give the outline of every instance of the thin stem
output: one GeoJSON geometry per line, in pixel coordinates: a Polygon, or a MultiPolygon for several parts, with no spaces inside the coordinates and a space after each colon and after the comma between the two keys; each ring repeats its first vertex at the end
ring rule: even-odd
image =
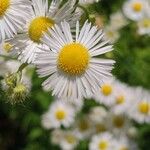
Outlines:
{"type": "Polygon", "coordinates": [[[19,68],[17,72],[22,72],[23,69],[28,66],[28,63],[23,63],[19,68]]]}

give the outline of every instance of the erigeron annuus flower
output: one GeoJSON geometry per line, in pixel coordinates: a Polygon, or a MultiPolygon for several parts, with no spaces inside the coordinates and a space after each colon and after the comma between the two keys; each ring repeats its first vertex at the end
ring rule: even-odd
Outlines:
{"type": "Polygon", "coordinates": [[[22,30],[22,28],[24,25],[26,21],[30,15],[31,4],[29,0],[0,0],[0,44],[4,39],[12,37],[20,30],[22,30]]]}
{"type": "Polygon", "coordinates": [[[63,137],[60,142],[59,144],[62,150],[74,150],[77,145],[79,141],[79,140],[76,135],[73,131],[64,131],[64,133],[63,137]]]}
{"type": "Polygon", "coordinates": [[[116,114],[120,114],[125,113],[129,110],[127,109],[130,109],[130,101],[132,100],[133,96],[133,89],[120,82],[116,80],[114,86],[114,103],[112,107],[111,106],[111,110],[116,114]]]}
{"type": "Polygon", "coordinates": [[[96,92],[94,97],[95,99],[98,103],[101,103],[107,106],[111,106],[113,105],[115,100],[114,97],[114,82],[116,81],[112,80],[106,80],[108,81],[104,81],[103,85],[102,83],[100,88],[99,86],[99,90],[97,93],[96,92]]]}
{"type": "Polygon", "coordinates": [[[101,41],[103,36],[102,31],[99,31],[96,26],[91,27],[91,23],[86,22],[82,28],[80,32],[79,27],[79,22],[76,23],[76,35],[74,40],[72,37],[69,24],[65,21],[61,23],[61,27],[55,25],[49,33],[45,33],[42,39],[41,39],[43,43],[47,45],[52,51],[43,49],[43,51],[38,54],[36,64],[38,69],[37,71],[40,77],[49,76],[47,80],[42,84],[46,89],[51,90],[53,95],[57,95],[59,97],[71,97],[76,98],[87,97],[90,95],[92,95],[99,89],[104,78],[111,76],[111,72],[114,61],[112,60],[107,60],[99,58],[94,57],[103,54],[107,52],[112,51],[112,45],[106,45],[108,41],[101,41]]]}
{"type": "Polygon", "coordinates": [[[147,0],[129,0],[125,2],[123,6],[123,12],[127,18],[128,18],[135,21],[141,20],[143,18],[148,15],[150,7],[150,6],[147,0]]]}
{"type": "Polygon", "coordinates": [[[110,150],[114,149],[114,142],[112,134],[108,132],[106,132],[101,134],[95,135],[93,136],[89,145],[89,150],[110,150]]]}
{"type": "Polygon", "coordinates": [[[149,35],[150,37],[150,18],[145,18],[141,20],[137,23],[138,27],[138,31],[139,35],[149,35]]]}
{"type": "Polygon", "coordinates": [[[61,100],[57,100],[59,101],[54,102],[50,107],[48,112],[43,115],[42,119],[42,123],[43,127],[47,128],[45,129],[56,128],[60,128],[62,124],[64,127],[68,127],[73,123],[75,115],[75,112],[72,106],[69,104],[61,100]]]}
{"type": "Polygon", "coordinates": [[[74,3],[70,0],[61,7],[60,8],[61,1],[57,0],[52,0],[52,1],[49,7],[48,4],[48,0],[32,0],[32,14],[28,20],[23,32],[23,34],[17,36],[13,39],[10,40],[13,46],[15,42],[14,51],[20,51],[18,52],[17,52],[19,56],[19,60],[23,61],[21,62],[33,63],[36,57],[36,52],[40,52],[40,48],[46,48],[46,46],[41,43],[40,38],[42,37],[43,33],[48,31],[48,28],[51,28],[55,25],[53,24],[58,24],[65,19],[66,20],[72,25],[70,26],[74,26],[75,21],[78,20],[79,16],[77,13],[74,13],[74,3]]]}

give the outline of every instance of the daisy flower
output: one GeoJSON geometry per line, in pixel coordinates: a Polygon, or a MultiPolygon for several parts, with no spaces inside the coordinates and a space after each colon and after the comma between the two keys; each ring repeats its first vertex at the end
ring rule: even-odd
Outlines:
{"type": "Polygon", "coordinates": [[[62,150],[74,150],[78,143],[78,139],[75,133],[71,131],[64,131],[64,135],[62,139],[59,144],[62,150]]]}
{"type": "Polygon", "coordinates": [[[114,149],[114,141],[112,136],[113,135],[108,132],[106,132],[101,134],[95,135],[93,136],[89,145],[89,150],[110,150],[114,149]]]}
{"type": "Polygon", "coordinates": [[[75,112],[72,106],[65,102],[61,100],[58,101],[54,102],[50,107],[49,111],[45,114],[43,115],[42,119],[42,123],[43,127],[48,128],[46,129],[55,128],[60,128],[62,124],[64,127],[68,127],[73,123],[75,115],[75,112]]]}
{"type": "Polygon", "coordinates": [[[102,31],[99,31],[96,26],[91,27],[91,23],[85,22],[80,32],[79,29],[79,22],[76,23],[76,33],[75,40],[71,34],[70,27],[66,21],[62,22],[60,27],[56,25],[47,33],[45,33],[41,41],[48,46],[52,51],[43,49],[37,56],[37,60],[35,63],[38,69],[37,71],[40,77],[44,77],[48,76],[48,78],[43,84],[47,90],[53,90],[52,95],[56,95],[59,97],[71,97],[75,98],[88,97],[96,92],[99,88],[104,78],[111,76],[111,72],[114,61],[112,60],[107,60],[99,58],[94,57],[103,54],[107,52],[112,51],[112,45],[106,45],[108,41],[102,41],[103,35],[102,31]]]}
{"type": "Polygon", "coordinates": [[[150,123],[150,96],[149,92],[148,92],[141,88],[137,88],[135,91],[135,99],[131,101],[131,104],[129,105],[133,106],[129,109],[128,113],[129,117],[130,117],[139,123],[150,123]]]}
{"type": "Polygon", "coordinates": [[[52,0],[52,1],[49,7],[48,6],[48,0],[32,0],[32,14],[28,20],[26,26],[25,26],[23,34],[17,36],[13,39],[10,40],[13,46],[14,45],[14,51],[19,51],[19,58],[17,58],[23,62],[32,63],[33,63],[36,57],[36,52],[40,52],[40,48],[46,48],[46,46],[41,43],[40,38],[42,37],[43,33],[48,31],[48,28],[51,28],[55,25],[53,24],[58,24],[65,19],[67,21],[73,26],[76,20],[78,20],[79,16],[77,13],[73,13],[75,8],[73,7],[74,5],[74,3],[70,0],[60,8],[60,5],[61,1],[57,0],[52,0]],[[18,43],[19,41],[19,45],[18,43]]]}
{"type": "Polygon", "coordinates": [[[133,94],[133,89],[118,81],[115,81],[114,88],[114,103],[112,107],[111,106],[111,110],[116,114],[120,114],[125,113],[129,110],[127,109],[130,109],[130,101],[132,100],[133,94]]]}
{"type": "Polygon", "coordinates": [[[89,118],[89,116],[84,116],[86,115],[83,116],[76,121],[74,127],[74,132],[77,137],[82,140],[85,139],[89,138],[92,134],[94,131],[93,125],[89,118]]]}
{"type": "Polygon", "coordinates": [[[125,17],[124,16],[121,11],[118,11],[114,13],[110,16],[110,23],[113,28],[113,29],[118,30],[120,29],[126,25],[127,25],[127,21],[125,17]]]}
{"type": "Polygon", "coordinates": [[[150,36],[150,18],[145,18],[141,20],[138,22],[138,31],[139,35],[145,35],[145,34],[150,36]]]}
{"type": "Polygon", "coordinates": [[[147,0],[128,0],[124,3],[123,8],[123,12],[127,18],[128,18],[134,21],[137,21],[141,19],[146,15],[147,15],[148,12],[150,7],[149,8],[149,4],[147,0]]]}
{"type": "Polygon", "coordinates": [[[29,0],[0,0],[0,44],[4,39],[12,37],[20,30],[22,30],[23,25],[24,27],[25,22],[28,18],[30,15],[30,13],[31,5],[29,0]]]}
{"type": "Polygon", "coordinates": [[[102,85],[101,83],[101,87],[100,87],[98,92],[95,94],[94,99],[99,103],[103,104],[107,106],[111,106],[113,105],[115,100],[114,99],[114,85],[113,85],[115,81],[113,80],[109,80],[105,81],[102,85]]]}

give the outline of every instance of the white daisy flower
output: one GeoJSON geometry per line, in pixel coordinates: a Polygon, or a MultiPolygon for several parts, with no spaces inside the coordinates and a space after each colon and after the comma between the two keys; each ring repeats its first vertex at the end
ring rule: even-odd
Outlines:
{"type": "Polygon", "coordinates": [[[120,29],[126,25],[127,25],[127,21],[125,17],[124,16],[121,11],[118,11],[114,13],[110,16],[110,23],[113,28],[113,29],[118,30],[120,29]]]}
{"type": "Polygon", "coordinates": [[[110,43],[114,43],[119,39],[120,35],[118,31],[114,28],[114,24],[113,26],[111,25],[109,25],[105,27],[104,30],[105,34],[104,38],[105,40],[109,40],[110,43]]]}
{"type": "Polygon", "coordinates": [[[79,142],[77,137],[75,133],[72,131],[64,131],[64,135],[61,141],[59,141],[60,143],[59,144],[62,150],[74,150],[78,143],[79,142]]]}
{"type": "Polygon", "coordinates": [[[89,138],[92,134],[94,132],[93,123],[90,121],[89,116],[82,116],[82,117],[78,119],[75,123],[74,128],[74,132],[77,137],[82,140],[85,139],[89,138]]]}
{"type": "Polygon", "coordinates": [[[60,128],[62,124],[64,127],[68,127],[73,123],[75,115],[75,112],[72,106],[65,102],[61,100],[58,101],[55,101],[50,107],[49,111],[45,114],[43,115],[42,119],[42,123],[43,127],[47,128],[45,129],[56,128],[60,128]]]}
{"type": "Polygon", "coordinates": [[[58,129],[53,130],[50,135],[51,137],[51,142],[56,145],[59,145],[61,140],[63,139],[64,135],[64,130],[62,130],[58,128],[58,129]]]}
{"type": "Polygon", "coordinates": [[[109,129],[112,133],[113,132],[114,135],[119,136],[117,135],[122,135],[126,134],[128,129],[131,125],[131,124],[127,117],[123,114],[113,114],[111,111],[109,115],[108,113],[108,117],[106,121],[107,122],[106,125],[109,129]]]}
{"type": "Polygon", "coordinates": [[[145,34],[150,36],[150,18],[145,18],[143,19],[138,22],[138,34],[141,35],[145,35],[145,34]]]}
{"type": "Polygon", "coordinates": [[[130,106],[131,104],[132,108],[131,106],[128,112],[129,117],[130,117],[139,123],[150,123],[150,96],[149,92],[148,92],[145,90],[141,88],[137,88],[134,93],[136,94],[134,94],[135,96],[133,100],[132,99],[130,106]]]}
{"type": "Polygon", "coordinates": [[[149,4],[147,0],[129,0],[125,2],[123,6],[123,12],[127,18],[128,18],[134,21],[137,21],[141,19],[145,16],[149,14],[147,14],[149,10],[150,9],[149,4]]]}
{"type": "Polygon", "coordinates": [[[130,102],[133,98],[132,99],[133,95],[133,89],[118,81],[115,81],[114,88],[114,100],[115,98],[113,106],[112,105],[111,109],[115,114],[119,114],[126,113],[131,106],[130,107],[130,102]]]}
{"type": "Polygon", "coordinates": [[[22,28],[25,24],[25,22],[28,18],[30,15],[30,13],[31,5],[29,0],[0,0],[0,44],[4,39],[12,37],[20,30],[22,30],[22,28]]]}
{"type": "Polygon", "coordinates": [[[130,150],[130,144],[126,136],[122,136],[118,138],[117,139],[115,145],[115,150],[130,150]]]}
{"type": "Polygon", "coordinates": [[[79,22],[76,23],[76,36],[74,40],[72,37],[69,24],[65,21],[61,23],[61,28],[56,25],[48,32],[50,33],[45,33],[42,39],[43,43],[50,47],[51,51],[49,50],[44,50],[38,54],[36,64],[38,69],[38,73],[40,77],[49,76],[47,80],[42,84],[45,88],[53,91],[51,95],[56,95],[59,97],[71,97],[76,98],[87,97],[94,94],[99,88],[103,80],[101,79],[111,76],[112,65],[114,64],[114,60],[107,60],[94,57],[103,54],[107,52],[112,51],[112,45],[106,45],[108,41],[101,41],[103,36],[102,31],[99,31],[96,26],[91,27],[91,23],[86,22],[82,28],[79,32],[79,22]]]}
{"type": "Polygon", "coordinates": [[[114,141],[112,135],[108,132],[106,132],[101,134],[95,135],[93,136],[89,145],[89,150],[110,150],[114,149],[114,141]]]}
{"type": "Polygon", "coordinates": [[[21,62],[33,63],[36,57],[36,52],[40,52],[40,48],[46,48],[46,46],[41,43],[40,38],[42,37],[43,33],[48,31],[48,28],[51,28],[55,25],[53,24],[58,24],[65,19],[67,21],[72,25],[70,26],[74,26],[75,22],[75,21],[79,19],[79,15],[77,13],[73,13],[74,9],[74,3],[70,0],[60,8],[60,5],[61,1],[57,0],[52,0],[52,1],[49,7],[48,6],[48,0],[32,0],[32,14],[28,20],[27,19],[27,24],[25,27],[23,34],[16,36],[16,38],[10,40],[13,46],[14,45],[14,51],[18,51],[19,49],[19,60],[23,61],[21,62]],[[19,45],[18,43],[19,41],[19,45]]]}
{"type": "Polygon", "coordinates": [[[94,97],[94,98],[98,103],[103,104],[107,106],[111,106],[113,105],[115,100],[114,97],[114,85],[113,85],[115,81],[113,80],[108,80],[104,82],[101,86],[101,88],[99,88],[99,92],[96,93],[94,97]]]}
{"type": "Polygon", "coordinates": [[[92,108],[91,109],[89,115],[91,121],[95,123],[103,122],[104,120],[107,116],[107,112],[105,108],[101,106],[97,106],[92,108]]]}

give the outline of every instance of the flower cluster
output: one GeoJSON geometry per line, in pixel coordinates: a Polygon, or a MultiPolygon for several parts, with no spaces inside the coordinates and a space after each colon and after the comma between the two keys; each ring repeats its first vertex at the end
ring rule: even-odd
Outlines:
{"type": "MultiPolygon", "coordinates": [[[[107,40],[104,39],[104,33],[91,23],[87,21],[81,26],[79,22],[80,16],[80,12],[76,10],[79,1],[72,1],[70,0],[63,5],[61,1],[57,0],[52,0],[49,6],[48,0],[34,0],[30,1],[28,0],[25,2],[22,0],[18,1],[14,0],[8,0],[6,1],[2,0],[0,3],[2,7],[0,10],[1,17],[0,19],[4,24],[0,24],[1,30],[1,46],[4,51],[18,58],[22,62],[26,65],[31,63],[37,67],[37,71],[40,77],[48,77],[43,83],[44,90],[52,91],[52,95],[56,96],[60,98],[77,98],[87,97],[96,93],[99,89],[105,78],[110,78],[113,65],[116,61],[105,59],[99,58],[97,57],[113,50],[112,45],[109,44],[107,40]],[[16,10],[16,6],[18,10],[16,17],[12,16],[17,12],[11,13],[11,11],[16,10]],[[11,24],[7,23],[7,22],[11,21],[11,24]],[[21,11],[25,9],[25,12],[21,11]]],[[[25,68],[21,66],[22,67],[18,71],[23,72],[21,71],[25,68]]],[[[1,53],[5,55],[5,53],[1,53]]]]}
{"type": "Polygon", "coordinates": [[[140,87],[130,87],[125,84],[118,81],[115,79],[105,83],[96,95],[91,100],[87,99],[86,101],[93,101],[95,98],[95,104],[97,101],[97,104],[84,112],[84,107],[83,103],[79,103],[81,100],[62,99],[64,100],[57,99],[53,102],[46,113],[42,117],[42,126],[46,129],[52,129],[51,138],[51,142],[56,145],[60,145],[61,149],[68,150],[74,149],[82,141],[89,141],[88,145],[90,150],[126,150],[138,150],[136,140],[138,137],[138,132],[136,126],[137,122],[139,124],[150,123],[150,95],[147,90],[140,87]]]}

